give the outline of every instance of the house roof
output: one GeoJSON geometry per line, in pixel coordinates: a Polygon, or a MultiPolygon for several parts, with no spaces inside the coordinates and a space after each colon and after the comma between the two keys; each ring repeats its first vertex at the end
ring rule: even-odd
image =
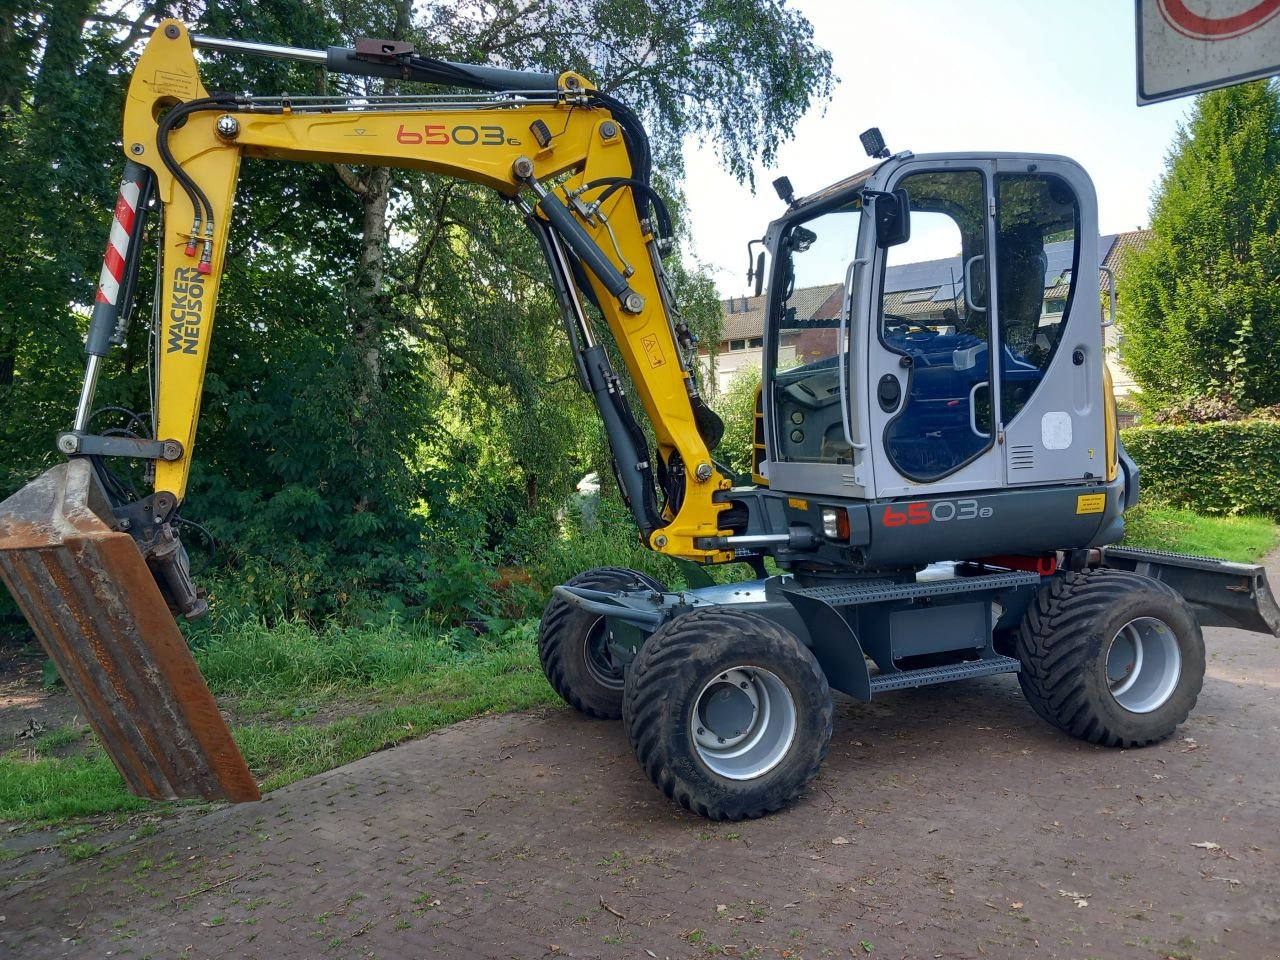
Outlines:
{"type": "MultiPolygon", "coordinates": [[[[960,256],[888,267],[884,284],[886,308],[891,312],[906,317],[936,314],[948,304],[963,297],[963,264],[960,256]]],[[[720,342],[763,336],[765,296],[753,297],[736,297],[722,303],[724,325],[720,342]]],[[[1066,297],[1069,289],[1063,277],[1072,268],[1073,246],[1071,240],[1046,244],[1045,299],[1066,297]]],[[[836,283],[797,290],[792,299],[799,318],[834,317],[842,284],[836,283]]],[[[1143,245],[1151,238],[1149,229],[1100,236],[1098,245],[1101,267],[1116,269],[1126,253],[1143,245]]],[[[1105,290],[1108,280],[1100,272],[1100,283],[1105,290]]]]}

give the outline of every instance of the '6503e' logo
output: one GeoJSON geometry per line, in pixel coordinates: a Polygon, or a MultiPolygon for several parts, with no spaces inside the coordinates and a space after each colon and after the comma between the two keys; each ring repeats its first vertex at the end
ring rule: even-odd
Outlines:
{"type": "Polygon", "coordinates": [[[981,507],[975,499],[961,499],[959,500],[941,500],[930,503],[919,501],[906,504],[892,504],[885,507],[882,522],[887,527],[897,527],[905,525],[919,525],[934,522],[947,522],[955,520],[987,519],[993,515],[993,507],[981,507]]]}
{"type": "Polygon", "coordinates": [[[474,126],[463,124],[450,127],[444,124],[426,124],[421,127],[408,128],[402,123],[397,130],[396,138],[399,143],[413,145],[419,144],[440,146],[452,144],[467,146],[471,145],[488,146],[518,146],[521,142],[516,138],[508,138],[503,127],[495,125],[474,126]]]}

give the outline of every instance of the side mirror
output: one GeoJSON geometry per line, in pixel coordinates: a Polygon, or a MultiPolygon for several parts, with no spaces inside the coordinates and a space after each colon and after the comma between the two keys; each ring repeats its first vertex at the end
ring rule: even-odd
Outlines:
{"type": "Polygon", "coordinates": [[[758,297],[762,294],[764,280],[763,273],[765,265],[765,251],[760,251],[756,260],[754,274],[754,296],[758,297]]]}
{"type": "Polygon", "coordinates": [[[876,241],[879,247],[886,248],[907,242],[910,238],[910,203],[907,191],[902,187],[890,193],[880,192],[868,193],[869,198],[873,200],[873,214],[875,219],[876,241]]]}

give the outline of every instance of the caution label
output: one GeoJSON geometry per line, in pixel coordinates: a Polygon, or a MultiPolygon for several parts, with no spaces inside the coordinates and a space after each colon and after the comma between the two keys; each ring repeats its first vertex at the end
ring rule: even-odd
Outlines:
{"type": "Polygon", "coordinates": [[[809,504],[807,500],[793,497],[788,499],[789,506],[795,509],[805,511],[809,510],[809,504]]]}
{"type": "Polygon", "coordinates": [[[664,365],[665,359],[657,337],[653,335],[642,337],[641,343],[649,363],[654,368],[664,365]]]}
{"type": "Polygon", "coordinates": [[[1077,515],[1103,513],[1106,507],[1106,494],[1088,494],[1086,495],[1079,495],[1077,499],[1077,507],[1076,511],[1077,515]]]}

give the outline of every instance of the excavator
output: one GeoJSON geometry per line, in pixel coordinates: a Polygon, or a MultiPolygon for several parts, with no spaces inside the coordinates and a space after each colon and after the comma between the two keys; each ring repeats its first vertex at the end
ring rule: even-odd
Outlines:
{"type": "Polygon", "coordinates": [[[132,73],[123,120],[124,171],[86,340],[87,366],[72,427],[56,439],[67,459],[0,504],[0,574],[132,791],[147,797],[255,801],[260,793],[175,622],[207,612],[179,536],[241,158],[396,166],[479,183],[502,195],[541,245],[580,385],[593,397],[610,443],[617,486],[647,547],[685,561],[687,587],[673,590],[638,571],[598,567],[555,588],[541,621],[538,652],[548,681],[566,702],[591,717],[620,718],[644,772],[668,798],[709,819],[757,818],[793,802],[816,775],[832,740],[833,689],[860,701],[908,688],[1012,672],[1033,711],[1063,731],[1091,743],[1132,748],[1166,739],[1193,709],[1206,670],[1202,625],[1226,625],[1280,635],[1280,615],[1261,567],[1115,546],[1138,493],[1138,470],[1120,443],[1103,345],[1104,316],[1095,195],[1087,174],[1068,158],[1030,154],[891,154],[873,130],[862,138],[873,166],[803,198],[780,181],[784,213],[769,226],[752,270],[764,302],[762,373],[750,476],[736,476],[712,457],[724,428],[699,394],[696,340],[679,314],[663,264],[671,249],[671,217],[652,185],[649,146],[638,115],[578,74],[521,72],[426,58],[402,41],[359,40],[354,47],[307,50],[192,35],[181,21],[159,23],[132,73]],[[154,399],[150,437],[92,433],[95,389],[112,347],[127,337],[147,229],[159,237],[158,292],[152,318],[154,399]],[[209,93],[200,79],[197,49],[305,61],[339,74],[433,84],[437,92],[355,97],[209,93]],[[152,493],[131,499],[108,467],[113,457],[147,462],[152,493]],[[652,447],[605,346],[612,340],[652,431],[652,447]],[[939,246],[958,252],[941,281],[920,267],[939,246]],[[716,584],[706,566],[743,563],[751,579],[716,584]]]}

